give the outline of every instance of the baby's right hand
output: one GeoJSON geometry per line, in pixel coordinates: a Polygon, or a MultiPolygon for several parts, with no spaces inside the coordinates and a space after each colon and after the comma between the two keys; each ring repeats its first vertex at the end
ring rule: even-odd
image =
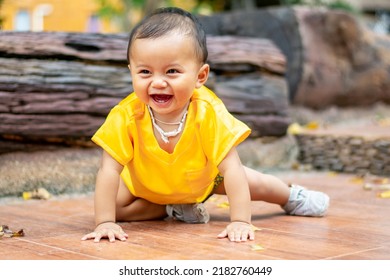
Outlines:
{"type": "Polygon", "coordinates": [[[126,241],[128,237],[128,236],[122,229],[119,225],[113,222],[106,222],[98,225],[92,233],[86,234],[86,235],[82,237],[82,240],[94,239],[94,242],[98,242],[103,238],[108,238],[110,242],[115,242],[115,238],[122,241],[126,241]]]}

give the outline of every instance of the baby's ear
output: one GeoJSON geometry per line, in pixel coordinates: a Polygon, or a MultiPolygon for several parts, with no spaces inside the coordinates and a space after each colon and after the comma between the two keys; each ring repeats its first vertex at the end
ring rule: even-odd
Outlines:
{"type": "Polygon", "coordinates": [[[200,69],[198,73],[198,77],[196,85],[196,88],[199,88],[205,84],[207,80],[209,75],[210,67],[208,64],[204,64],[200,69]]]}

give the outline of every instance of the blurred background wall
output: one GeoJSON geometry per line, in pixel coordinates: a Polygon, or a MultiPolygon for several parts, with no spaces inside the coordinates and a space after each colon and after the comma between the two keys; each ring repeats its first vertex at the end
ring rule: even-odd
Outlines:
{"type": "Polygon", "coordinates": [[[0,29],[7,31],[53,31],[76,32],[90,32],[105,33],[126,32],[146,14],[159,6],[177,6],[198,14],[210,14],[215,12],[244,9],[249,10],[262,7],[284,5],[313,5],[353,11],[364,17],[368,25],[377,32],[388,34],[390,30],[390,0],[384,0],[185,0],[60,0],[0,0],[0,29]]]}

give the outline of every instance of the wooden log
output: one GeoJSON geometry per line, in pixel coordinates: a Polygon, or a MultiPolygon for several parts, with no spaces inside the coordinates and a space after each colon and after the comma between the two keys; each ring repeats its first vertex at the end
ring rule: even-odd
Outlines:
{"type": "Polygon", "coordinates": [[[208,36],[209,63],[212,70],[218,72],[253,72],[259,69],[280,75],[284,75],[286,71],[286,60],[283,54],[272,41],[263,38],[241,37],[239,38],[231,36],[208,36]]]}
{"type": "Polygon", "coordinates": [[[291,121],[287,113],[289,103],[288,98],[287,84],[284,80],[269,74],[262,74],[262,75],[256,74],[246,75],[242,75],[227,79],[216,84],[216,90],[221,98],[224,102],[228,110],[239,119],[247,124],[252,130],[251,137],[274,136],[284,136],[291,121]]]}
{"type": "MultiPolygon", "coordinates": [[[[18,32],[0,32],[0,152],[31,148],[31,143],[40,144],[44,143],[59,144],[90,144],[89,139],[102,123],[111,108],[132,91],[131,79],[126,63],[126,50],[127,38],[123,35],[108,34],[40,33],[18,32]]],[[[210,54],[209,61],[217,73],[214,78],[213,88],[237,117],[252,126],[253,136],[260,135],[276,136],[285,134],[288,122],[285,113],[287,101],[285,82],[283,76],[286,61],[282,53],[270,41],[243,37],[215,37],[211,36],[208,40],[210,54]]]]}
{"type": "Polygon", "coordinates": [[[4,135],[17,135],[27,139],[30,135],[32,140],[33,138],[38,139],[42,137],[46,138],[57,137],[61,138],[62,137],[79,138],[87,137],[93,134],[97,127],[103,123],[105,117],[82,114],[65,114],[67,115],[52,114],[0,114],[1,121],[0,126],[0,131],[2,131],[4,135]]]}
{"type": "Polygon", "coordinates": [[[374,34],[362,23],[358,17],[346,12],[300,6],[293,7],[271,8],[248,11],[227,12],[201,17],[200,19],[208,34],[215,36],[222,35],[245,36],[270,39],[283,53],[288,61],[286,73],[286,77],[288,84],[290,102],[296,104],[317,109],[321,109],[333,106],[367,106],[377,102],[390,103],[390,40],[389,36],[382,36],[374,34]]]}
{"type": "Polygon", "coordinates": [[[126,55],[128,34],[108,34],[86,33],[41,32],[1,32],[0,49],[0,57],[10,57],[33,58],[47,59],[66,60],[86,60],[90,61],[114,63],[126,65],[126,55]]]}
{"type": "Polygon", "coordinates": [[[130,74],[127,68],[114,65],[99,65],[89,64],[82,61],[69,61],[53,60],[5,58],[0,57],[0,87],[0,91],[17,92],[21,93],[36,92],[50,93],[57,92],[87,92],[88,94],[114,96],[123,96],[132,90],[130,74]]]}
{"type": "Polygon", "coordinates": [[[216,90],[230,112],[238,114],[253,115],[277,115],[286,116],[289,104],[288,101],[287,86],[284,80],[274,76],[265,74],[252,74],[250,75],[243,75],[221,80],[216,84],[215,89],[216,90]]]}
{"type": "MultiPolygon", "coordinates": [[[[119,34],[66,33],[46,32],[41,33],[19,32],[2,32],[0,35],[0,57],[6,57],[10,58],[14,57],[65,60],[79,60],[93,62],[127,65],[126,56],[128,35],[119,34]]],[[[286,60],[284,55],[272,41],[266,39],[258,38],[230,36],[210,36],[207,37],[207,43],[209,54],[209,63],[218,70],[221,67],[227,71],[231,71],[230,67],[224,67],[225,64],[236,67],[239,65],[248,67],[250,65],[279,74],[285,74],[286,60]]]]}
{"type": "Polygon", "coordinates": [[[294,9],[287,7],[269,7],[271,8],[255,9],[250,11],[244,10],[229,12],[216,13],[210,16],[203,16],[198,18],[209,36],[232,36],[268,39],[280,49],[288,62],[285,70],[288,87],[289,96],[290,100],[293,100],[298,86],[301,80],[302,70],[302,62],[304,55],[304,50],[302,49],[301,36],[299,32],[298,25],[294,9]]]}
{"type": "Polygon", "coordinates": [[[306,54],[302,62],[302,78],[292,103],[317,109],[322,109],[332,106],[368,106],[378,102],[390,103],[390,38],[377,36],[369,30],[356,18],[350,14],[338,11],[316,10],[304,8],[296,9],[297,19],[300,23],[299,28],[302,35],[302,44],[306,54]]]}
{"type": "Polygon", "coordinates": [[[291,120],[288,116],[272,115],[240,115],[234,114],[237,118],[246,123],[252,130],[251,136],[252,138],[259,137],[269,136],[278,137],[284,136],[289,124],[291,124],[291,120]]]}

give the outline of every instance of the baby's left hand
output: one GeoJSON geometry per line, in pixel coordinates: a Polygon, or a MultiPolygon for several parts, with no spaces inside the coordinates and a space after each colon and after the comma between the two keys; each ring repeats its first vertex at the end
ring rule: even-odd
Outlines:
{"type": "Polygon", "coordinates": [[[251,224],[244,222],[231,222],[226,228],[225,230],[218,235],[218,238],[223,238],[227,237],[230,241],[235,242],[244,242],[248,240],[254,240],[254,236],[255,236],[253,227],[251,224]]]}

